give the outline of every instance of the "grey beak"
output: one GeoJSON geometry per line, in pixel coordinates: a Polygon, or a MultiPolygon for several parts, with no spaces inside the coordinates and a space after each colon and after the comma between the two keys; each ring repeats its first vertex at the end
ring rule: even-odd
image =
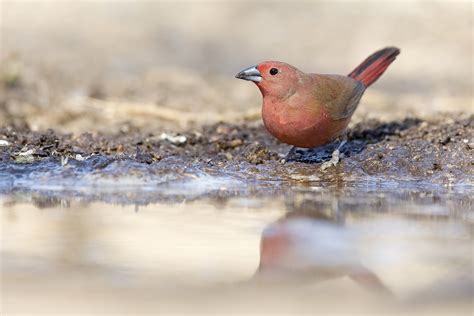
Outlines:
{"type": "Polygon", "coordinates": [[[247,68],[238,73],[235,77],[239,79],[241,79],[256,82],[260,82],[262,79],[261,73],[260,72],[255,65],[251,67],[247,68]]]}

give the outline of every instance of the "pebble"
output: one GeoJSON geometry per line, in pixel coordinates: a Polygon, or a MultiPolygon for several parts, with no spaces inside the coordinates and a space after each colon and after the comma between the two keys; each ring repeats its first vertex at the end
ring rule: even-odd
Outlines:
{"type": "Polygon", "coordinates": [[[186,136],[182,135],[178,135],[174,136],[166,133],[162,133],[160,136],[160,139],[169,141],[170,143],[177,144],[184,144],[187,140],[186,136]]]}
{"type": "Polygon", "coordinates": [[[34,149],[29,149],[31,150],[26,150],[28,151],[18,153],[18,156],[29,156],[33,155],[35,151],[34,149]]]}
{"type": "Polygon", "coordinates": [[[233,140],[228,143],[229,147],[234,148],[242,145],[243,143],[244,142],[240,139],[235,139],[233,140]]]}
{"type": "Polygon", "coordinates": [[[26,150],[28,151],[18,153],[16,157],[15,158],[15,162],[18,163],[30,163],[34,162],[34,158],[33,155],[35,152],[34,148],[29,150],[26,150]]]}
{"type": "Polygon", "coordinates": [[[4,140],[0,140],[0,147],[3,146],[9,146],[10,144],[8,141],[4,140]]]}
{"type": "Polygon", "coordinates": [[[79,161],[83,161],[87,159],[86,158],[79,154],[78,153],[75,157],[75,160],[79,161]]]}

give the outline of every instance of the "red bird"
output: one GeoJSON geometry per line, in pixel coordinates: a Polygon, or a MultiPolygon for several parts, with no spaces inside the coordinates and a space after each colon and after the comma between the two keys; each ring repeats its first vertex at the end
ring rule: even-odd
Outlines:
{"type": "MultiPolygon", "coordinates": [[[[388,47],[374,53],[365,60],[347,76],[305,73],[295,67],[285,63],[276,61],[266,61],[243,70],[237,74],[236,78],[255,82],[263,96],[262,114],[264,125],[270,133],[282,142],[298,147],[311,148],[323,145],[331,142],[338,138],[345,138],[346,129],[354,113],[365,90],[380,77],[400,52],[398,48],[388,47]]],[[[334,152],[331,161],[322,164],[324,169],[339,162],[339,150],[347,141],[343,140],[334,152]]]]}

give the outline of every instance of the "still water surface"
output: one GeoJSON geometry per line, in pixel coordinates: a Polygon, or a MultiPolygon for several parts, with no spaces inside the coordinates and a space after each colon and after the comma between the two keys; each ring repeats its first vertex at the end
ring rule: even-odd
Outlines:
{"type": "Polygon", "coordinates": [[[4,187],[0,197],[1,221],[1,292],[3,313],[94,314],[134,315],[142,313],[211,314],[350,314],[366,312],[376,315],[387,314],[473,315],[473,200],[469,186],[450,187],[434,186],[417,182],[396,183],[364,182],[341,186],[318,183],[247,183],[224,177],[194,176],[185,181],[146,185],[129,180],[97,186],[57,186],[51,185],[4,187]]]}

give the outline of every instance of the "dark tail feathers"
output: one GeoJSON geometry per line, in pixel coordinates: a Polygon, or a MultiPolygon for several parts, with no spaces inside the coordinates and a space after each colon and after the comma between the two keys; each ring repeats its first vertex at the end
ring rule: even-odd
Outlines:
{"type": "Polygon", "coordinates": [[[384,72],[388,67],[396,58],[400,51],[397,47],[387,47],[376,52],[371,55],[366,59],[356,68],[351,72],[348,76],[361,82],[367,87],[376,81],[384,72]]]}

